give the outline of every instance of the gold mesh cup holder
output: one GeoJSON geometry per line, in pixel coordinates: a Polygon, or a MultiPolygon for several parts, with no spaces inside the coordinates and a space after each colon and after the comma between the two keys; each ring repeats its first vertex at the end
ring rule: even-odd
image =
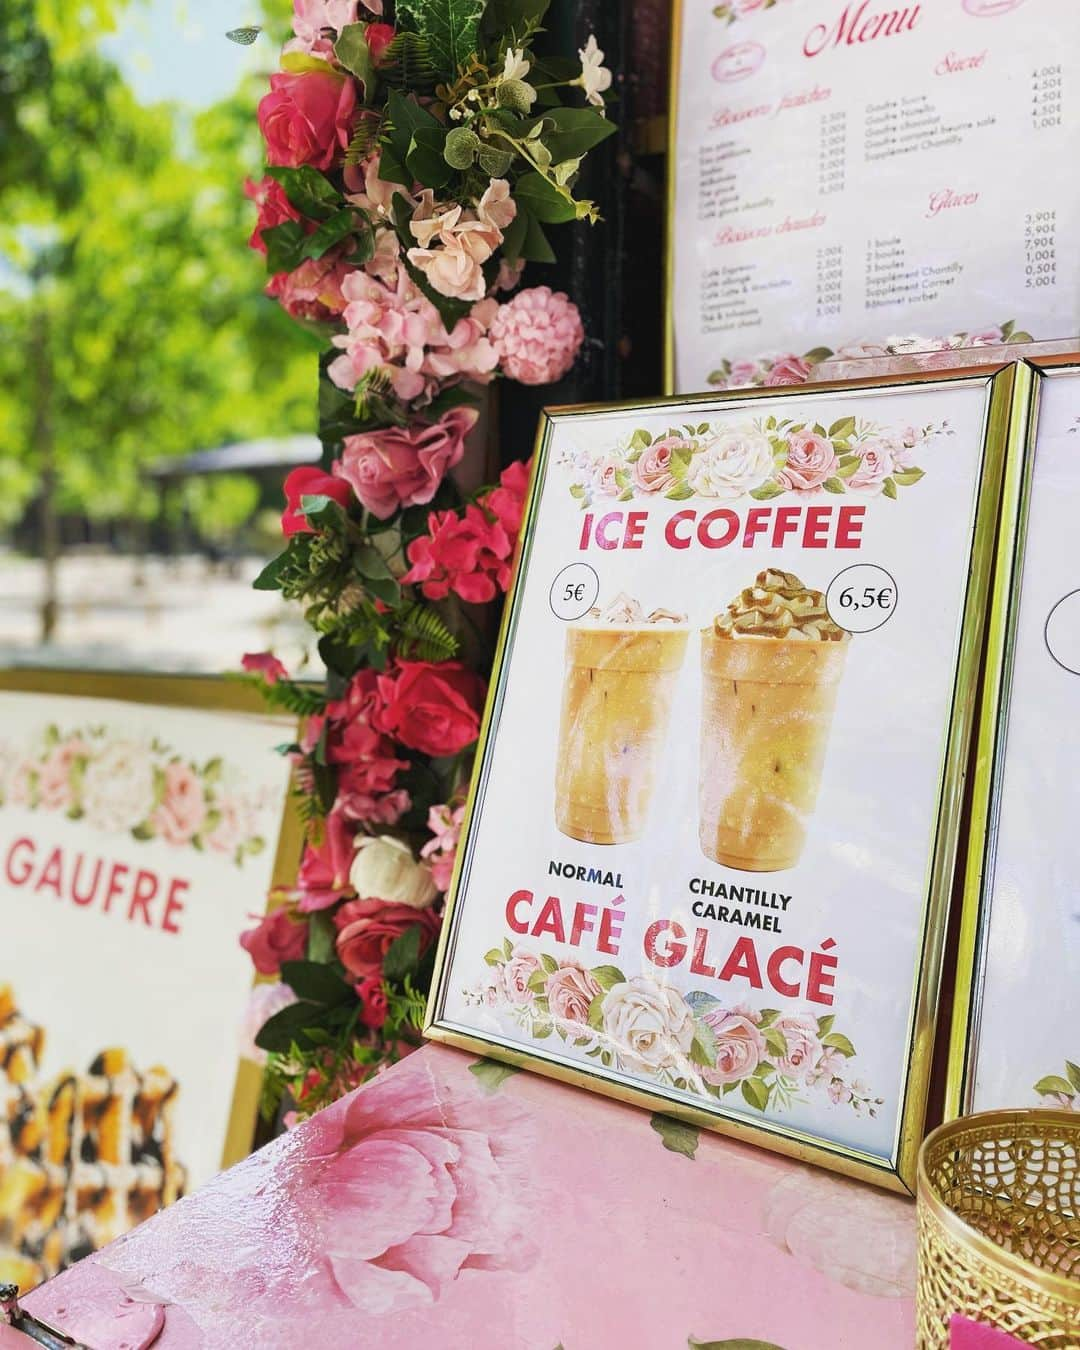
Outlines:
{"type": "Polygon", "coordinates": [[[917,1303],[917,1350],[949,1350],[951,1316],[956,1314],[1004,1332],[1039,1350],[1080,1350],[1080,1114],[1061,1111],[1035,1110],[984,1113],[950,1122],[934,1131],[921,1147],[918,1175],[919,1263],[917,1303]]]}

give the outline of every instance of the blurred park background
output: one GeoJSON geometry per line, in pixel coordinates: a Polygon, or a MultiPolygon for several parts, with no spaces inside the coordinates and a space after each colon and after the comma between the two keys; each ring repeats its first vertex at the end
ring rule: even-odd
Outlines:
{"type": "Polygon", "coordinates": [[[250,0],[0,0],[0,664],[39,662],[118,668],[236,669],[242,652],[275,645],[294,662],[303,656],[306,629],[278,598],[251,592],[250,583],[277,545],[282,478],[292,465],[318,456],[314,430],[318,343],[263,293],[263,259],[245,246],[255,215],[243,192],[245,178],[260,176],[262,157],[255,110],[288,23],[290,6],[250,0]],[[228,40],[225,31],[249,24],[268,27],[249,47],[228,40]]]}

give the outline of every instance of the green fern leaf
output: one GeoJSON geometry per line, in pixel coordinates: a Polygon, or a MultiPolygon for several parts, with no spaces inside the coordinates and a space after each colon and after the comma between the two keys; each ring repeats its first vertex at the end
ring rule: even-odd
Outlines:
{"type": "Polygon", "coordinates": [[[399,33],[385,49],[380,63],[379,74],[387,84],[404,91],[409,91],[419,94],[430,94],[438,81],[438,73],[429,42],[421,34],[404,31],[399,33]]]}
{"type": "Polygon", "coordinates": [[[459,647],[458,640],[441,617],[427,605],[418,602],[404,608],[396,617],[398,654],[406,658],[433,662],[451,659],[457,654],[459,647]]]}

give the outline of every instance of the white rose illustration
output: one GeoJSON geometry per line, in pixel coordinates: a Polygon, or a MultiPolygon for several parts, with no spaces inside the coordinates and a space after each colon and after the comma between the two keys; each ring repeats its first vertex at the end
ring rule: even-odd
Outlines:
{"type": "Polygon", "coordinates": [[[658,986],[646,977],[639,976],[613,986],[603,1003],[603,1026],[622,1068],[656,1070],[684,1067],[695,1035],[694,1017],[680,994],[675,990],[658,986]]]}
{"type": "Polygon", "coordinates": [[[147,819],[155,804],[154,778],[151,755],[146,747],[130,741],[116,741],[106,746],[91,761],[86,770],[83,785],[83,807],[87,822],[95,828],[108,832],[122,832],[131,830],[147,819]]]}
{"type": "Polygon", "coordinates": [[[738,498],[758,487],[774,473],[772,449],[766,436],[752,427],[736,428],[723,431],[705,445],[701,451],[692,457],[687,473],[687,483],[698,496],[726,499],[738,498]]]}

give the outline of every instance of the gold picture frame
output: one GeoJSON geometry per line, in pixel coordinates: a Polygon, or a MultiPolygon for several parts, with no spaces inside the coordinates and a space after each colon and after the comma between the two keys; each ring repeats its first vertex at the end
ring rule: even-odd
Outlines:
{"type": "Polygon", "coordinates": [[[917,1155],[926,1119],[949,905],[958,848],[964,784],[975,711],[1006,449],[1022,440],[1029,416],[1033,382],[1030,368],[1019,362],[989,368],[784,390],[764,390],[547,410],[541,417],[515,572],[503,619],[460,846],[448,899],[425,1028],[425,1036],[616,1098],[904,1193],[914,1193],[917,1155]],[[904,388],[937,388],[960,383],[985,387],[977,509],[970,540],[970,568],[962,607],[963,621],[954,674],[952,705],[941,754],[937,821],[925,880],[918,960],[913,975],[903,1091],[894,1150],[888,1159],[766,1120],[750,1120],[718,1108],[699,1108],[643,1081],[621,1081],[538,1047],[525,1048],[510,1038],[481,1033],[448,1018],[444,1010],[452,980],[474,834],[479,821],[536,532],[540,496],[553,429],[566,416],[600,417],[629,410],[654,412],[673,405],[708,412],[752,409],[759,400],[855,400],[904,388]]]}
{"type": "MultiPolygon", "coordinates": [[[[986,960],[1000,814],[1002,785],[1024,571],[1043,381],[1059,376],[1080,376],[1080,353],[1033,359],[1027,363],[1032,371],[1033,389],[1025,423],[1010,444],[1003,485],[996,567],[990,605],[980,714],[976,733],[970,813],[970,845],[965,863],[956,974],[946,1070],[944,1116],[948,1121],[975,1110],[974,1095],[986,960]]],[[[1008,1102],[1000,1106],[1032,1105],[1008,1102]]]]}
{"type": "MultiPolygon", "coordinates": [[[[112,700],[160,707],[271,718],[285,729],[296,730],[296,718],[269,713],[258,690],[237,680],[216,676],[96,671],[25,666],[0,670],[0,693],[22,693],[112,700]]],[[[253,1143],[262,1085],[262,1070],[254,1062],[238,1057],[227,1128],[220,1161],[221,1168],[229,1167],[249,1155],[253,1143]]],[[[291,788],[286,797],[274,847],[271,886],[273,892],[293,884],[302,851],[304,831],[291,788]]]]}

